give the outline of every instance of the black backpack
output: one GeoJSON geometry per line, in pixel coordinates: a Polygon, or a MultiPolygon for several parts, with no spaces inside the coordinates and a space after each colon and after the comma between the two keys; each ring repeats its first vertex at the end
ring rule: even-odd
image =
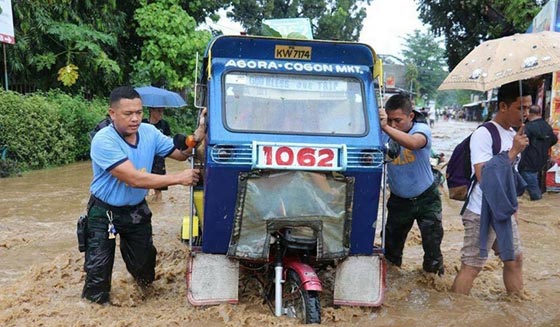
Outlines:
{"type": "Polygon", "coordinates": [[[88,134],[90,141],[91,141],[96,133],[103,128],[109,126],[112,122],[111,118],[110,117],[106,117],[97,124],[92,131],[91,130],[88,134]]]}

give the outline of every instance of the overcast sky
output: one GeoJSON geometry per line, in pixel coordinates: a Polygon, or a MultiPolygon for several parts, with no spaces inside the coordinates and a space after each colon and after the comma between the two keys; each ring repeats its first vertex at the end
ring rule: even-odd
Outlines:
{"type": "MultiPolygon", "coordinates": [[[[400,57],[404,37],[416,29],[426,31],[419,19],[416,10],[416,5],[414,0],[373,0],[371,5],[367,9],[367,14],[361,34],[360,42],[366,43],[373,47],[377,54],[389,54],[400,57]]],[[[222,19],[216,24],[210,24],[220,29],[226,34],[238,34],[241,29],[240,25],[229,20],[222,13],[222,19]]]]}
{"type": "Polygon", "coordinates": [[[416,29],[427,31],[419,19],[416,9],[417,6],[414,0],[373,0],[371,5],[367,8],[367,16],[364,22],[363,28],[360,34],[360,41],[368,44],[373,47],[377,54],[390,54],[399,57],[403,48],[404,38],[406,35],[411,33],[416,29]]]}

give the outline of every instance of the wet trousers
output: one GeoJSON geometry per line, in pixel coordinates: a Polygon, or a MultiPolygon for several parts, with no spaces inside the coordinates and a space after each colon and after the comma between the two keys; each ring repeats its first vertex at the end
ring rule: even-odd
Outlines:
{"type": "Polygon", "coordinates": [[[155,277],[156,249],[153,244],[152,236],[151,213],[145,201],[136,206],[118,207],[105,206],[102,202],[89,200],[88,221],[84,269],[86,273],[85,283],[82,293],[82,297],[99,304],[108,302],[111,288],[111,280],[116,244],[115,238],[110,239],[108,230],[109,226],[108,212],[112,214],[113,224],[120,239],[120,250],[127,269],[140,286],[146,286],[152,283],[155,277]]]}
{"type": "Polygon", "coordinates": [[[385,232],[386,233],[385,254],[387,260],[396,265],[401,267],[404,246],[409,232],[416,220],[421,234],[423,250],[424,250],[423,265],[423,270],[427,272],[443,274],[443,257],[440,248],[443,236],[442,215],[442,208],[440,194],[436,184],[434,184],[420,195],[414,198],[401,198],[392,193],[387,201],[388,214],[385,232]]]}
{"type": "Polygon", "coordinates": [[[542,194],[538,178],[538,172],[534,171],[519,171],[520,174],[527,184],[527,190],[529,194],[532,201],[536,200],[540,200],[542,198],[542,194]]]}

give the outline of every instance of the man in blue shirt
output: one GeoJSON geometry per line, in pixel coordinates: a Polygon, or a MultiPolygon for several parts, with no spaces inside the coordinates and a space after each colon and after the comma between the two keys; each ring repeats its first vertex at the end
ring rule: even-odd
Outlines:
{"type": "MultiPolygon", "coordinates": [[[[160,175],[150,173],[154,156],[170,157],[182,161],[186,160],[190,150],[181,151],[175,148],[172,139],[165,136],[151,124],[142,124],[142,102],[138,93],[131,86],[122,86],[111,91],[109,114],[113,123],[97,132],[92,140],[90,155],[92,160],[93,178],[90,188],[91,196],[88,206],[88,211],[84,268],[86,275],[82,297],[97,303],[105,303],[109,301],[116,234],[120,235],[120,250],[127,268],[141,288],[150,285],[155,277],[156,250],[152,241],[151,212],[145,200],[148,190],[173,185],[195,185],[199,179],[199,171],[195,169],[188,169],[176,174],[160,175]]],[[[205,124],[200,124],[199,129],[204,128],[205,124]]]]}
{"type": "Polygon", "coordinates": [[[388,215],[385,233],[385,255],[388,261],[400,267],[402,263],[402,255],[408,233],[416,220],[421,233],[424,252],[423,265],[423,271],[440,274],[444,273],[443,259],[440,247],[443,237],[442,210],[440,194],[434,179],[430,164],[431,144],[431,130],[427,124],[415,122],[412,104],[408,97],[398,94],[388,99],[384,109],[379,109],[380,122],[383,132],[402,147],[399,157],[388,164],[387,173],[391,193],[387,203],[388,215]]]}

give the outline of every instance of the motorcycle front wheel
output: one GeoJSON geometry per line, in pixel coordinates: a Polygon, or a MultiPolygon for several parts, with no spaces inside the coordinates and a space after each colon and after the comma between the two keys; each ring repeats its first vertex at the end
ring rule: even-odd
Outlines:
{"type": "Polygon", "coordinates": [[[321,309],[319,295],[318,291],[307,291],[302,286],[301,280],[296,272],[292,270],[288,270],[285,283],[282,289],[282,297],[287,316],[297,318],[302,322],[306,324],[321,323],[321,309]]]}

